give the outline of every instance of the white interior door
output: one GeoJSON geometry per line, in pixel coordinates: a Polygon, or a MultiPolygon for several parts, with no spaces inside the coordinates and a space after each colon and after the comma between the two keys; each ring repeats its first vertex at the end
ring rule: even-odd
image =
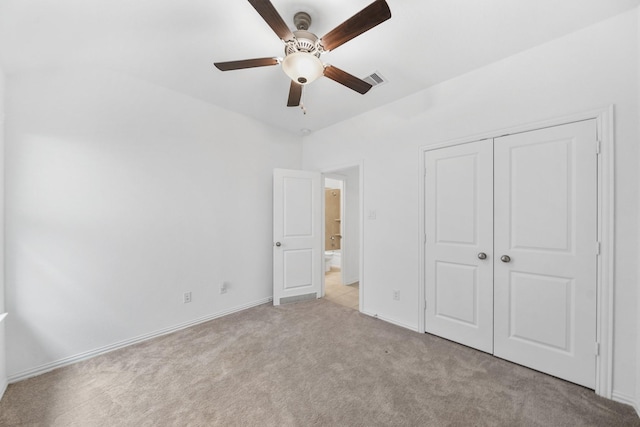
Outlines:
{"type": "Polygon", "coordinates": [[[278,169],[274,169],[273,204],[274,215],[273,236],[273,305],[305,299],[320,298],[323,258],[322,245],[322,224],[321,177],[319,172],[278,169]]]}
{"type": "Polygon", "coordinates": [[[426,316],[426,331],[489,353],[493,350],[493,217],[493,148],[492,139],[425,152],[425,224],[426,240],[425,244],[426,316]]]}
{"type": "Polygon", "coordinates": [[[596,123],[591,120],[503,137],[495,139],[495,272],[495,309],[494,354],[498,356],[591,388],[595,388],[596,328],[597,184],[596,123]]]}

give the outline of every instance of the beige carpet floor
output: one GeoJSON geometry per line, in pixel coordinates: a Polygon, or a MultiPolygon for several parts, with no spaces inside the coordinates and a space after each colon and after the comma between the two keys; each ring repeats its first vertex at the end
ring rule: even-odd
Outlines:
{"type": "Polygon", "coordinates": [[[513,364],[433,336],[411,332],[325,300],[316,300],[277,307],[263,305],[116,351],[11,385],[0,403],[0,426],[431,426],[640,426],[640,420],[631,407],[598,397],[592,391],[513,364]]]}

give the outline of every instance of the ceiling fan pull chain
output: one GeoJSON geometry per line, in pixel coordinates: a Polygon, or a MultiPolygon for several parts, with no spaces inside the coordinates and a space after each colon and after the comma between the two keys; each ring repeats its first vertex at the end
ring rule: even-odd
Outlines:
{"type": "Polygon", "coordinates": [[[304,115],[308,114],[307,113],[307,111],[304,105],[304,101],[306,97],[306,91],[303,90],[302,93],[301,98],[300,107],[302,110],[304,115]]]}

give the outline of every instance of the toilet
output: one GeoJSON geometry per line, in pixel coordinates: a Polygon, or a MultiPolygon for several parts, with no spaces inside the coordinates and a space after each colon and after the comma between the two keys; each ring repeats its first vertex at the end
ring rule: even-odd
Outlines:
{"type": "Polygon", "coordinates": [[[331,263],[333,256],[333,251],[326,251],[324,252],[325,266],[325,272],[329,272],[331,269],[331,263]]]}

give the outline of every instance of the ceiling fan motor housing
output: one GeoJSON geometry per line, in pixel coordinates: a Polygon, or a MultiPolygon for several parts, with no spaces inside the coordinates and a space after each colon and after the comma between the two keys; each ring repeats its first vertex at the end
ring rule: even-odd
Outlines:
{"type": "Polygon", "coordinates": [[[294,40],[287,42],[285,48],[285,55],[296,52],[304,52],[312,54],[319,58],[321,52],[321,48],[319,43],[319,39],[314,33],[304,30],[293,31],[294,36],[294,40]]]}

